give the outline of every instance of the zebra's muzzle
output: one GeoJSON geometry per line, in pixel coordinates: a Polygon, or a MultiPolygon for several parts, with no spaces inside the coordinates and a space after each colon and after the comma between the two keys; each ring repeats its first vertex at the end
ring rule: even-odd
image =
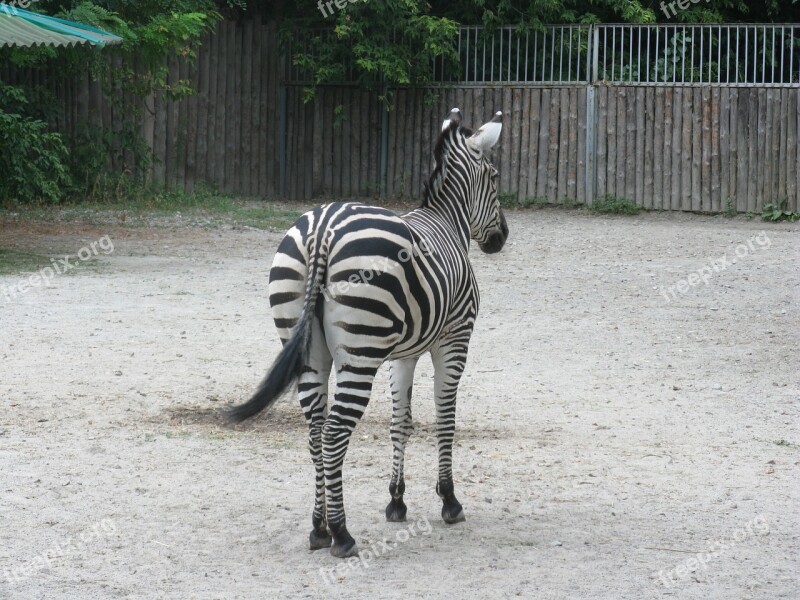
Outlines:
{"type": "Polygon", "coordinates": [[[508,237],[509,231],[505,217],[501,210],[500,217],[500,228],[489,234],[487,240],[479,246],[484,253],[491,254],[499,252],[503,247],[508,237]]]}
{"type": "Polygon", "coordinates": [[[487,242],[479,246],[484,253],[491,254],[499,252],[503,247],[508,235],[501,232],[495,232],[489,235],[487,242]]]}

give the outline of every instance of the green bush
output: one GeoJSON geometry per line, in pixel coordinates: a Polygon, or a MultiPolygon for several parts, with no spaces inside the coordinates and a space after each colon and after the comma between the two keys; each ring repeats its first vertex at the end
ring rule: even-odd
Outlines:
{"type": "Polygon", "coordinates": [[[638,214],[640,208],[634,202],[629,199],[610,195],[607,195],[595,200],[590,207],[591,212],[602,214],[638,214]]]}
{"type": "Polygon", "coordinates": [[[20,89],[0,83],[0,201],[24,203],[43,201],[54,203],[62,199],[71,183],[67,166],[68,152],[60,135],[47,130],[47,124],[42,121],[13,112],[27,102],[20,89]]]}

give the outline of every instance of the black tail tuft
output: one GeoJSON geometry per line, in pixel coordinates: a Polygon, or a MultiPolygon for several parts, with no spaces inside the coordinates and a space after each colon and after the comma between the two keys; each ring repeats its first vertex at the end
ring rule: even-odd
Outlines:
{"type": "Polygon", "coordinates": [[[232,422],[240,422],[257,414],[265,409],[269,408],[281,397],[298,375],[298,371],[304,361],[305,346],[302,323],[293,333],[291,337],[284,346],[267,375],[261,383],[253,396],[246,403],[229,409],[226,413],[227,419],[232,422]]]}

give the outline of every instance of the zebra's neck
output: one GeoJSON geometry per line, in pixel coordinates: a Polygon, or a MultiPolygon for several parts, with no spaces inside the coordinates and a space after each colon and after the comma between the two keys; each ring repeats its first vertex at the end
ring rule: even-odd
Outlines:
{"type": "Polygon", "coordinates": [[[430,187],[426,190],[420,210],[430,211],[452,230],[456,238],[465,250],[469,250],[470,238],[471,240],[468,210],[468,199],[458,197],[446,179],[442,184],[437,193],[433,193],[430,187]]]}

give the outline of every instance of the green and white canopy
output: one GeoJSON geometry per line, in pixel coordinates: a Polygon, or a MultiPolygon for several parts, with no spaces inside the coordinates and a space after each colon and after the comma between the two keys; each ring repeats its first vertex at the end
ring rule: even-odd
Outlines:
{"type": "Polygon", "coordinates": [[[104,31],[85,25],[32,12],[10,4],[0,3],[0,48],[7,46],[22,47],[47,46],[57,47],[84,44],[99,46],[121,44],[124,40],[120,37],[104,31]]]}

